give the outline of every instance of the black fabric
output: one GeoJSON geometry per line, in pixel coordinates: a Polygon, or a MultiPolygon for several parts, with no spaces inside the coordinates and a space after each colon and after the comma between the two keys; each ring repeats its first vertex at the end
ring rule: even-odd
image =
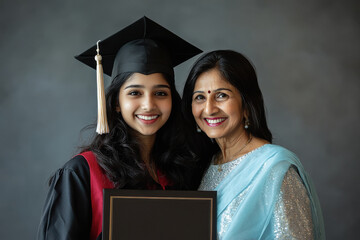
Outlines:
{"type": "Polygon", "coordinates": [[[154,41],[150,39],[138,39],[128,43],[121,48],[116,55],[112,71],[112,78],[116,78],[120,74],[126,72],[138,72],[146,75],[159,72],[164,73],[170,76],[174,75],[173,69],[171,65],[171,59],[165,47],[154,41]]]}
{"type": "Polygon", "coordinates": [[[91,201],[90,192],[90,179],[89,168],[87,162],[83,157],[78,155],[69,161],[60,169],[56,172],[52,179],[46,200],[37,236],[38,240],[52,239],[63,240],[79,240],[84,239],[88,240],[90,236],[91,223],[92,219],[91,201]]]}
{"type": "MultiPolygon", "coordinates": [[[[157,72],[171,74],[175,66],[202,52],[201,50],[176,35],[147,17],[143,17],[135,22],[109,37],[99,43],[100,54],[102,57],[102,65],[105,74],[114,78],[120,73],[129,72],[136,72],[146,74],[150,74],[147,69],[151,69],[151,73],[157,72]],[[123,52],[120,56],[116,56],[121,47],[123,52]],[[115,58],[122,58],[114,65],[115,58]],[[113,65],[115,69],[113,71],[113,65]]],[[[95,45],[74,58],[89,66],[96,69],[96,63],[95,58],[97,46],[95,45]]]]}
{"type": "MultiPolygon", "coordinates": [[[[89,240],[92,221],[92,216],[90,178],[90,173],[88,164],[85,158],[81,155],[77,155],[66,163],[61,169],[57,170],[52,179],[51,182],[45,204],[37,235],[37,240],[48,240],[52,239],[61,240],[89,240]]],[[[163,188],[150,177],[147,181],[146,188],[153,190],[159,190],[163,188]]],[[[96,239],[101,239],[101,235],[96,239]]],[[[166,187],[166,189],[172,189],[170,188],[166,187]]]]}

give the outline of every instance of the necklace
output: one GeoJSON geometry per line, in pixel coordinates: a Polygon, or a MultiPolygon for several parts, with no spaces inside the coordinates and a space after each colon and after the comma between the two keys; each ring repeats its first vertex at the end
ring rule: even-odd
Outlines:
{"type": "MultiPolygon", "coordinates": [[[[251,134],[247,142],[232,156],[237,156],[252,140],[253,137],[252,136],[251,134]]],[[[220,173],[222,170],[222,163],[221,165],[220,160],[217,160],[219,161],[215,161],[217,162],[218,170],[220,173]]]]}

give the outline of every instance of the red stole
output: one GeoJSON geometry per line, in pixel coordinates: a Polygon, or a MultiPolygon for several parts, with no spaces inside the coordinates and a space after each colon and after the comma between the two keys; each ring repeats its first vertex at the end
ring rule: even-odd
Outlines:
{"type": "Polygon", "coordinates": [[[97,162],[95,155],[91,151],[87,151],[80,154],[86,159],[89,166],[90,174],[90,186],[91,194],[92,216],[92,223],[90,235],[90,240],[96,240],[96,239],[102,231],[103,207],[103,188],[114,188],[113,184],[106,176],[104,172],[97,162]]]}
{"type": "MultiPolygon", "coordinates": [[[[90,236],[90,240],[96,240],[96,239],[102,231],[103,207],[103,189],[106,188],[110,188],[110,189],[114,188],[114,184],[109,180],[102,169],[97,162],[95,155],[91,151],[87,151],[80,154],[79,155],[83,156],[86,160],[89,166],[90,176],[91,206],[92,204],[92,222],[90,236]]],[[[157,171],[158,181],[164,191],[165,187],[171,185],[164,175],[159,171],[157,171]]]]}

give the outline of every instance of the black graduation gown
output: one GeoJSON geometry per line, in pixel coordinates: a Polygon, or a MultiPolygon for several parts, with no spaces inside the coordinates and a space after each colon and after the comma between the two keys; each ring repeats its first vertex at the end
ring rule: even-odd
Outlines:
{"type": "Polygon", "coordinates": [[[90,231],[92,218],[90,187],[90,178],[89,167],[84,157],[77,155],[69,161],[60,169],[55,174],[51,182],[49,191],[46,200],[37,236],[37,240],[54,239],[61,240],[84,239],[88,240],[90,237],[90,231]]]}
{"type": "MultiPolygon", "coordinates": [[[[92,214],[90,184],[90,172],[88,164],[85,158],[81,155],[77,155],[69,161],[60,169],[54,175],[51,182],[43,211],[37,235],[37,240],[47,240],[51,239],[62,240],[89,240],[92,221],[92,214]]],[[[149,189],[162,189],[162,186],[153,181],[149,189]]],[[[97,239],[101,240],[101,233],[97,239]]],[[[165,189],[171,189],[170,186],[165,189]]]]}

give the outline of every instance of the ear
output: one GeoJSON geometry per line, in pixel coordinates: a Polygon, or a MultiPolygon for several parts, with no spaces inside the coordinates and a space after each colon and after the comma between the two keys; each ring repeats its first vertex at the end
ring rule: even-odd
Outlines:
{"type": "Polygon", "coordinates": [[[243,114],[244,119],[247,120],[249,119],[249,114],[250,116],[248,109],[244,109],[243,114]]]}
{"type": "Polygon", "coordinates": [[[117,105],[116,108],[116,112],[119,113],[121,112],[121,109],[119,105],[117,105]]]}

